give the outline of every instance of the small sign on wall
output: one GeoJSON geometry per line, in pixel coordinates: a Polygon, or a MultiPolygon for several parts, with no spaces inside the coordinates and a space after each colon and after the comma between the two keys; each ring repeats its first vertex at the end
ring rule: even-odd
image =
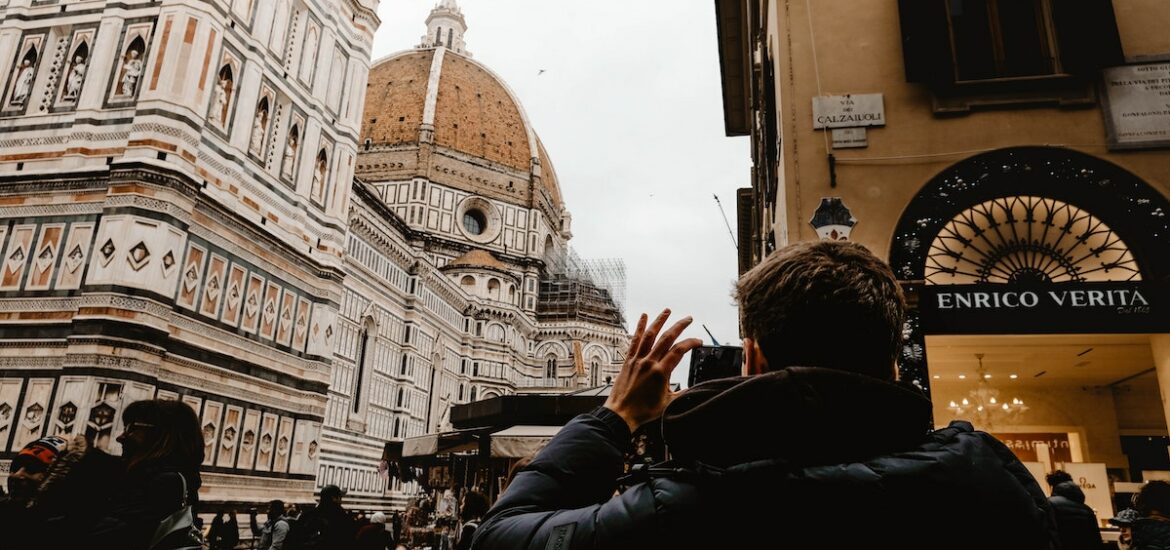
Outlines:
{"type": "Polygon", "coordinates": [[[836,128],[831,130],[832,144],[832,149],[861,148],[868,147],[867,132],[866,128],[861,128],[836,128]]]}
{"type": "Polygon", "coordinates": [[[883,94],[855,94],[839,96],[821,96],[813,98],[814,129],[837,128],[854,128],[885,125],[883,94]]]}
{"type": "Polygon", "coordinates": [[[1136,64],[1110,68],[1103,70],[1104,99],[1102,103],[1110,150],[1170,147],[1170,60],[1161,62],[1136,64]]]}

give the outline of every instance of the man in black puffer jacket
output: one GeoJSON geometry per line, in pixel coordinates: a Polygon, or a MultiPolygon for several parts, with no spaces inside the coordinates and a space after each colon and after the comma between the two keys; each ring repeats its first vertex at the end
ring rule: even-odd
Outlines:
{"type": "Polygon", "coordinates": [[[1046,475],[1046,480],[1052,488],[1052,495],[1049,500],[1053,510],[1062,550],[1102,550],[1104,543],[1100,530],[1098,520],[1093,509],[1085,504],[1086,497],[1082,489],[1066,471],[1057,470],[1046,475]]]}
{"type": "Polygon", "coordinates": [[[675,398],[669,392],[669,376],[684,354],[702,343],[693,339],[675,343],[691,319],[678,322],[658,337],[670,313],[666,310],[648,328],[645,315],[640,320],[622,370],[605,405],[570,422],[513,481],[477,530],[473,549],[568,550],[582,548],[748,548],[1057,549],[1050,505],[1036,481],[1004,445],[963,421],[931,433],[931,404],[921,391],[895,382],[894,362],[900,350],[905,305],[897,282],[887,266],[861,246],[834,242],[796,244],[774,254],[742,278],[737,290],[744,330],[744,376],[699,384],[675,398]],[[631,431],[662,415],[662,433],[673,460],[614,497],[631,431]]]}

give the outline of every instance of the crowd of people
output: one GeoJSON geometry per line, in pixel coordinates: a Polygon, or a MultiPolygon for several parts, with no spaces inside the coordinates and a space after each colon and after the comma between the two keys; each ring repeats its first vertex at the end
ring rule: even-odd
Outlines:
{"type": "MultiPolygon", "coordinates": [[[[37,547],[47,549],[104,548],[130,550],[230,550],[240,548],[264,550],[410,550],[413,539],[404,513],[352,513],[343,508],[344,491],[334,484],[322,487],[317,504],[302,511],[279,500],[270,501],[262,522],[256,509],[249,510],[250,539],[242,540],[237,514],[227,509],[216,510],[209,526],[203,528],[198,494],[202,481],[199,469],[204,457],[203,435],[193,408],[178,400],[147,400],[130,403],[123,413],[124,431],[116,438],[122,447],[122,456],[113,456],[93,447],[84,435],[69,439],[53,436],[37,439],[22,448],[11,463],[6,492],[0,491],[0,549],[37,547]]],[[[455,513],[428,545],[436,550],[468,550],[477,522],[487,512],[488,499],[477,490],[465,490],[455,513]]]]}
{"type": "MultiPolygon", "coordinates": [[[[1051,497],[1005,445],[963,420],[934,430],[930,402],[922,389],[899,380],[895,365],[901,349],[905,304],[899,284],[887,265],[860,245],[818,241],[784,247],[741,278],[736,290],[744,333],[742,376],[704,382],[676,395],[669,388],[670,373],[699,340],[678,340],[691,318],[664,329],[671,313],[640,318],[622,369],[605,404],[567,424],[538,455],[519,464],[494,507],[481,492],[467,490],[425,543],[434,550],[753,547],[761,545],[798,548],[1104,549],[1097,518],[1077,483],[1063,471],[1047,476],[1051,497]],[[626,470],[623,457],[634,431],[658,421],[671,462],[626,470]]],[[[0,498],[0,547],[226,550],[244,546],[235,513],[219,509],[205,531],[198,522],[203,438],[194,410],[180,401],[148,400],[129,404],[123,412],[122,455],[117,458],[94,448],[85,438],[44,437],[26,445],[12,461],[7,494],[0,498]]],[[[250,547],[265,550],[363,550],[409,548],[417,508],[406,514],[352,514],[343,507],[344,490],[331,485],[322,488],[317,505],[301,511],[277,499],[270,502],[261,522],[257,509],[249,513],[250,547]]],[[[1119,528],[1122,550],[1170,550],[1170,482],[1151,481],[1109,523],[1119,528]]]]}

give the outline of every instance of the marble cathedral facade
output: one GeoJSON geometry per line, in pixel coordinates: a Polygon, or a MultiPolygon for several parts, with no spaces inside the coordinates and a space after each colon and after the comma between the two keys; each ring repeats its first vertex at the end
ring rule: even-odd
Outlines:
{"type": "MultiPolygon", "coordinates": [[[[0,0],[0,356],[0,471],[24,443],[46,434],[85,434],[106,450],[119,454],[120,410],[131,401],[155,397],[183,400],[198,411],[207,441],[203,501],[248,504],[275,498],[307,503],[325,482],[345,486],[360,507],[385,507],[398,488],[376,473],[384,442],[437,430],[449,405],[539,386],[584,385],[583,363],[612,376],[625,335],[620,319],[560,315],[542,324],[536,291],[568,237],[565,208],[513,200],[478,208],[484,233],[459,241],[412,217],[399,186],[428,185],[436,170],[367,181],[371,148],[363,139],[371,41],[378,26],[377,0],[164,0],[160,1],[0,0]],[[505,238],[534,243],[521,252],[502,244],[505,238]]],[[[508,171],[519,187],[541,186],[539,150],[528,174],[508,171]]],[[[497,199],[457,185],[474,206],[497,199]]]]}

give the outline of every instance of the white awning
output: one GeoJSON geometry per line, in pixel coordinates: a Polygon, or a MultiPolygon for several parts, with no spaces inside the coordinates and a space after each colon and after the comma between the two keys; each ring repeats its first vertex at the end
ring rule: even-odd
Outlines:
{"type": "Polygon", "coordinates": [[[402,457],[433,456],[439,454],[472,450],[478,447],[477,438],[485,433],[485,429],[470,429],[411,437],[404,439],[402,457]]]}
{"type": "Polygon", "coordinates": [[[437,452],[438,446],[438,434],[429,434],[427,435],[406,438],[404,441],[402,454],[404,457],[433,455],[437,452]]]}
{"type": "Polygon", "coordinates": [[[491,456],[496,457],[519,458],[534,457],[564,426],[543,426],[517,425],[492,434],[491,439],[491,456]]]}

